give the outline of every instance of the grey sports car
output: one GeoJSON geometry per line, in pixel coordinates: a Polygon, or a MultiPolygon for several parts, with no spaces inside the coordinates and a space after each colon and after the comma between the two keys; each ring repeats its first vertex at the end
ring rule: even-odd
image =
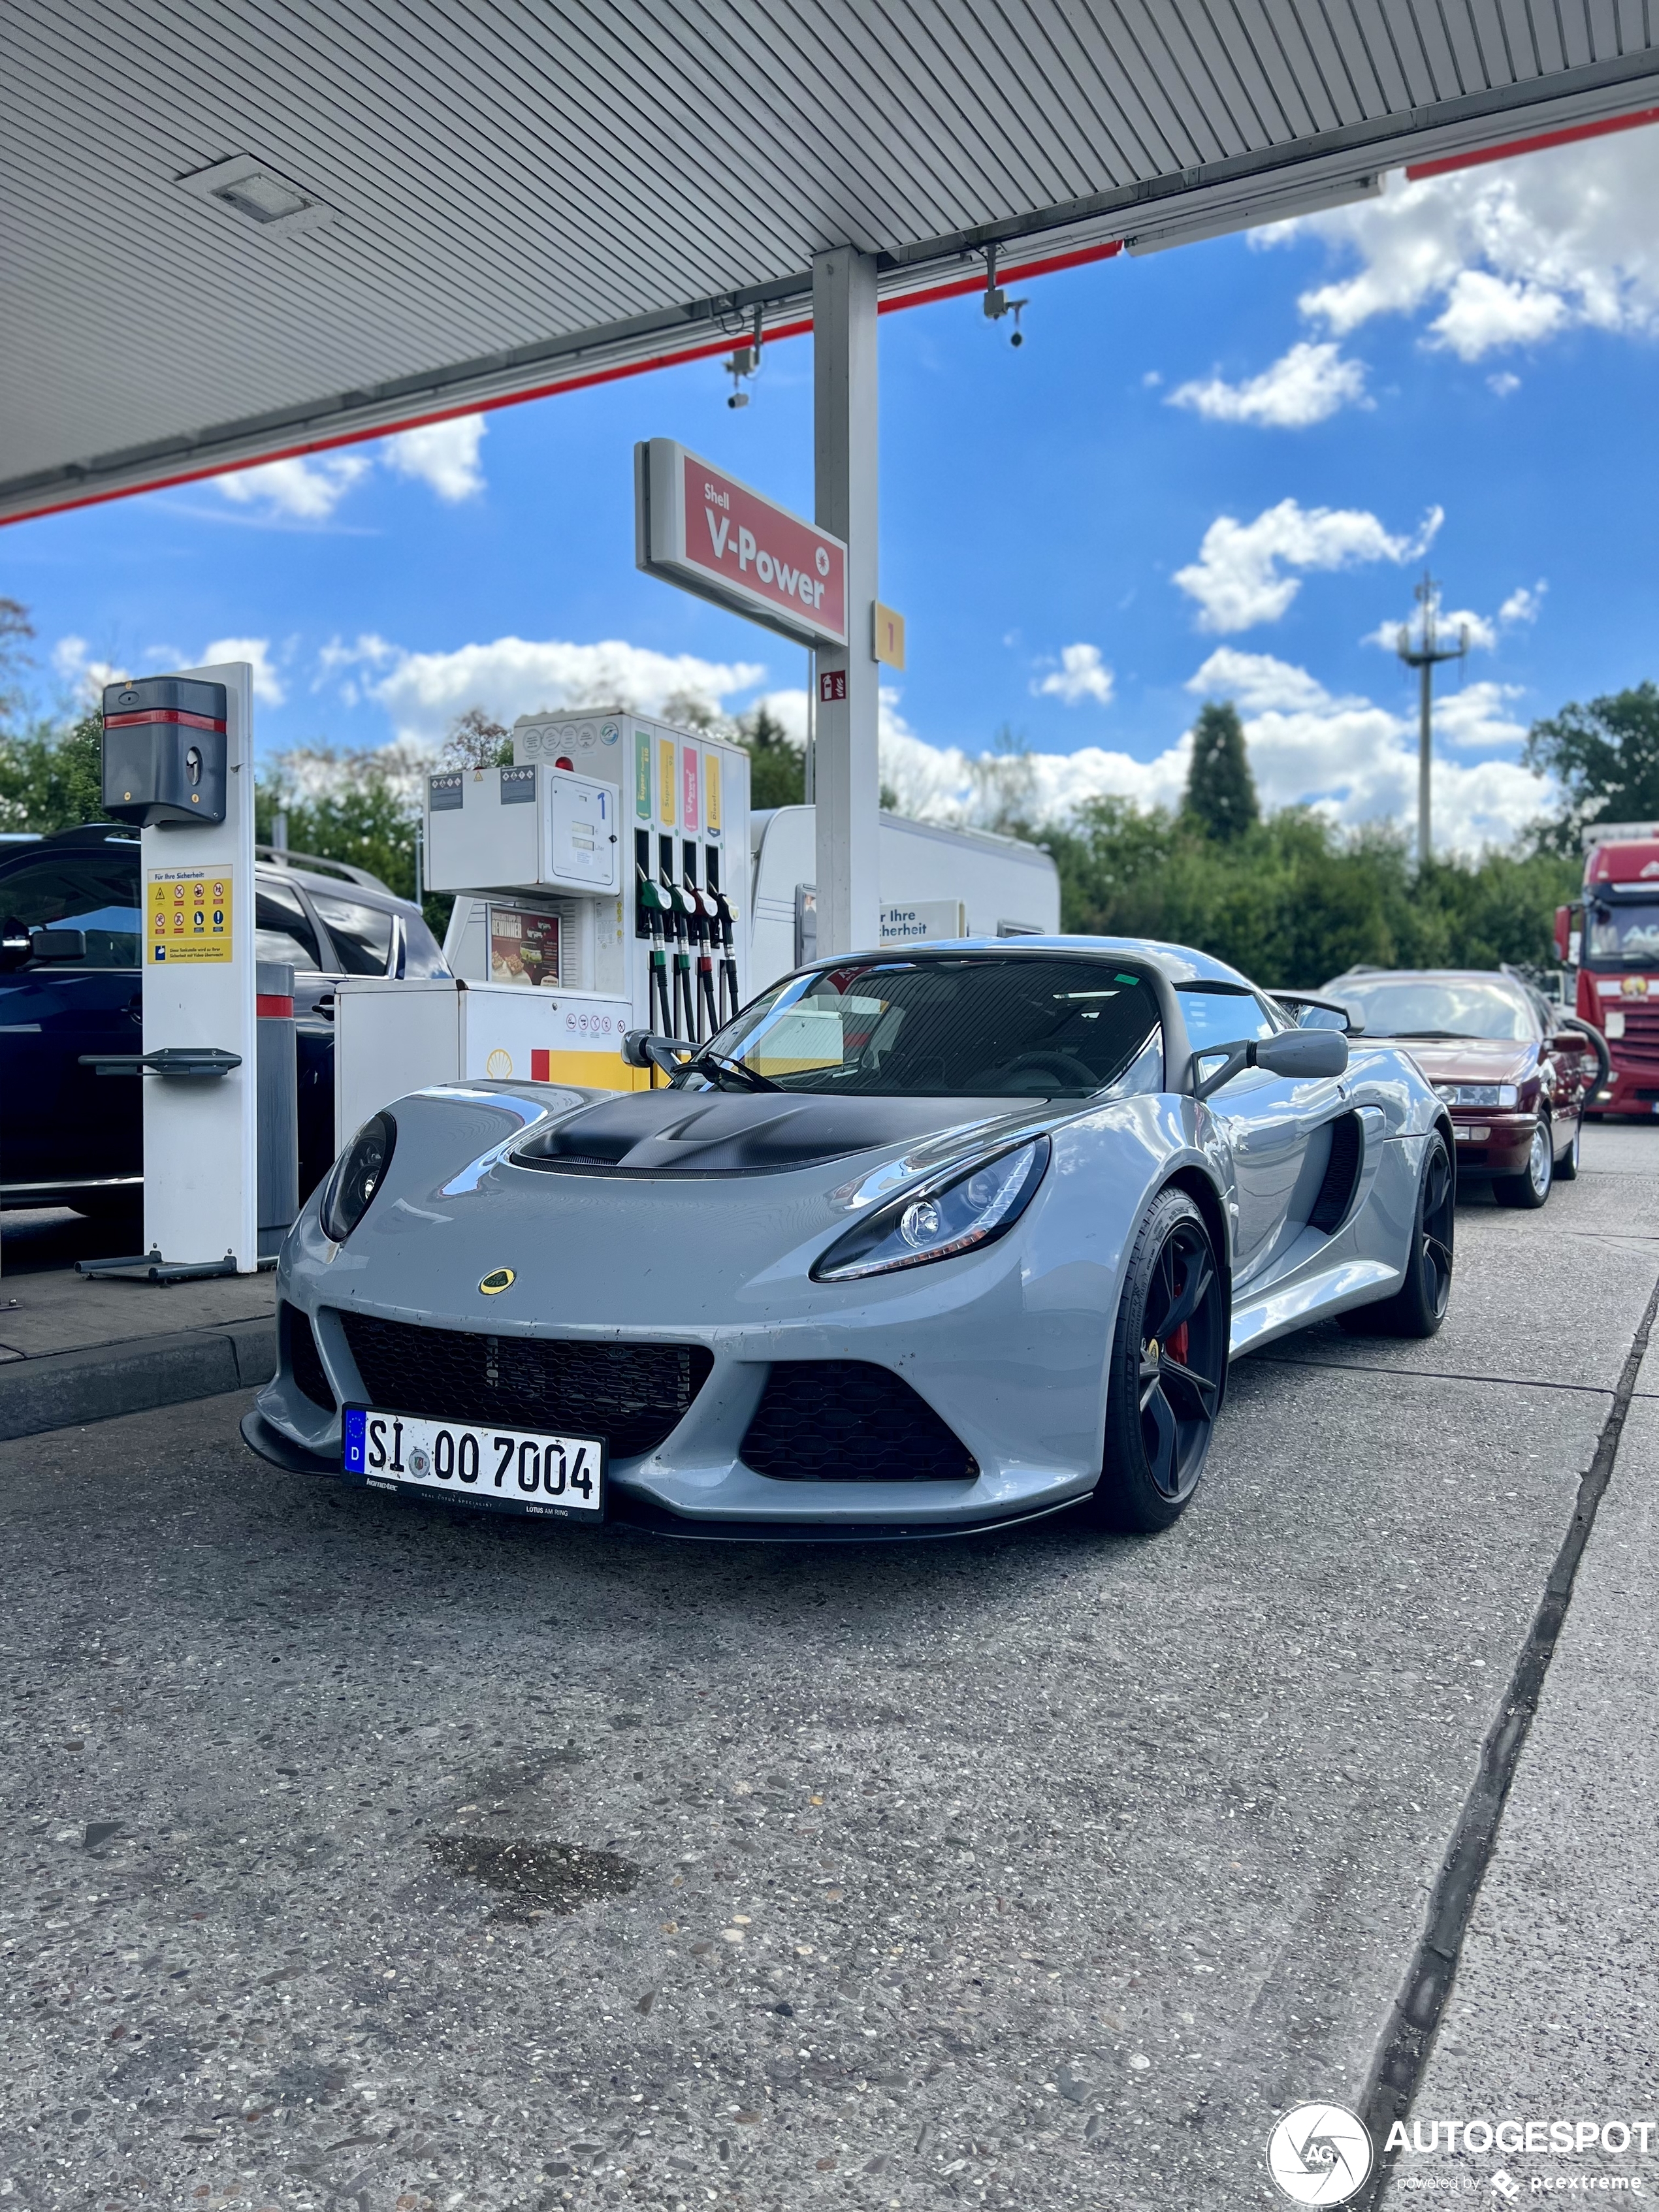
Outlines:
{"type": "Polygon", "coordinates": [[[1402,1049],[1350,1042],[1341,1007],[1271,996],[1205,955],[1153,942],[1057,937],[966,942],[817,963],[768,989],[704,1048],[635,1034],[631,1053],[662,1087],[605,1094],[523,1083],[445,1085],[399,1099],[359,1131],[289,1237],[279,1266],[280,1370],[243,1425],[247,1443],[277,1464],[490,1509],[644,1525],[673,1535],[860,1540],[973,1531],[1072,1508],[1104,1524],[1151,1531],[1172,1523],[1194,1492],[1224,1395],[1229,1359],[1329,1316],[1369,1332],[1432,1334],[1445,1311],[1452,1273],[1454,1159],[1447,1110],[1402,1049]]]}

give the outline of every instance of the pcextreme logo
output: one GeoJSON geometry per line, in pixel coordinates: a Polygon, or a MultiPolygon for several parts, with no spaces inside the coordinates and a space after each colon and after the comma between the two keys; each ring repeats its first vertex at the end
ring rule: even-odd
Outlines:
{"type": "Polygon", "coordinates": [[[1326,2101],[1301,2105],[1284,2115],[1273,2130],[1266,2148],[1269,2175],[1281,2195],[1299,2206],[1336,2206],[1348,2202],[1365,2185],[1375,2160],[1370,2136],[1358,2117],[1346,2107],[1326,2101]]]}

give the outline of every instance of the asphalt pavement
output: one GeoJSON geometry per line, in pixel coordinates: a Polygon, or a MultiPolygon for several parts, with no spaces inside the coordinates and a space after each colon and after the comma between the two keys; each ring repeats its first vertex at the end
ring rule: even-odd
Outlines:
{"type": "MultiPolygon", "coordinates": [[[[1127,1540],[1053,1523],[981,1541],[862,1550],[716,1549],[447,1512],[272,1470],[240,1445],[240,1394],[0,1445],[4,1701],[1,2199],[36,2208],[234,2205],[409,2212],[597,2206],[1194,2208],[1273,2203],[1262,2148],[1279,2113],[1310,2098],[1363,2105],[1483,1754],[1616,1407],[1629,1413],[1417,2101],[1652,2100],[1652,1767],[1657,1352],[1630,1386],[1629,1356],[1659,1281],[1659,1131],[1594,1132],[1583,1175],[1536,1215],[1462,1207],[1455,1312],[1425,1346],[1313,1330],[1240,1365],[1200,1498],[1169,1535],[1127,1540]]],[[[1392,2203],[1433,2166],[1431,2156],[1395,2169],[1392,2203]]]]}

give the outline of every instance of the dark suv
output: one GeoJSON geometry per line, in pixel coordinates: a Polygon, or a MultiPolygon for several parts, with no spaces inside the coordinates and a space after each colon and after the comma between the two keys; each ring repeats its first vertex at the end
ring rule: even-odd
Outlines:
{"type": "MultiPolygon", "coordinates": [[[[117,825],[94,824],[38,839],[0,844],[0,1206],[70,1206],[89,1216],[133,1214],[142,1200],[142,1091],[138,1080],[100,1077],[80,1060],[88,1053],[132,1053],[141,1049],[141,910],[138,833],[117,825]]],[[[299,1034],[301,1189],[303,1195],[323,1175],[332,1156],[332,991],[342,975],[433,976],[449,972],[418,908],[363,871],[301,855],[275,856],[262,848],[255,874],[258,958],[292,965],[299,1034]]]]}

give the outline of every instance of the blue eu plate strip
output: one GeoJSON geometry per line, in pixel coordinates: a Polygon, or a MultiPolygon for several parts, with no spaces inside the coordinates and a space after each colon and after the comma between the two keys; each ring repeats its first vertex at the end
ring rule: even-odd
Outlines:
{"type": "Polygon", "coordinates": [[[343,1416],[343,1471],[356,1473],[365,1473],[367,1411],[361,1408],[348,1408],[343,1416]]]}

